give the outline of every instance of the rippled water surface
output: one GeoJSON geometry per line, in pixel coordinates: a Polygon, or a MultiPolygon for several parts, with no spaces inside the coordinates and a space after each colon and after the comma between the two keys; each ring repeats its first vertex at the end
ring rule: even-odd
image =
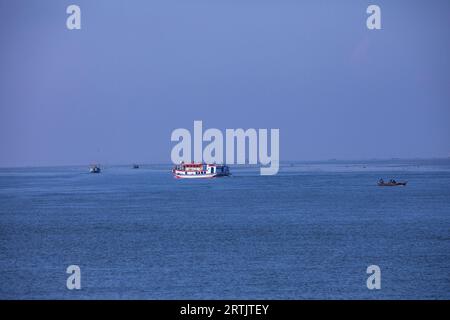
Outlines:
{"type": "Polygon", "coordinates": [[[359,299],[399,298],[404,299],[450,299],[450,160],[393,160],[358,162],[330,161],[326,162],[284,163],[277,176],[260,176],[258,168],[233,168],[233,177],[207,180],[176,180],[171,177],[170,166],[148,165],[134,170],[127,166],[105,167],[101,174],[89,174],[85,167],[30,168],[0,169],[0,299],[88,298],[101,299],[251,299],[302,299],[306,298],[359,299]],[[382,289],[371,291],[366,288],[366,268],[373,263],[381,267],[382,289]],[[66,267],[73,264],[80,265],[82,290],[69,291],[66,287],[66,267]],[[376,181],[380,178],[409,181],[407,187],[376,187],[376,181]]]}

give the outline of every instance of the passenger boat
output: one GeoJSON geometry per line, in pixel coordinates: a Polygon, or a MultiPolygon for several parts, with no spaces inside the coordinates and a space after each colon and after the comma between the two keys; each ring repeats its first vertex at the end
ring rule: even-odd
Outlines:
{"type": "Polygon", "coordinates": [[[100,173],[101,171],[100,167],[97,165],[92,165],[90,168],[90,173],[100,173]]]}
{"type": "Polygon", "coordinates": [[[188,164],[182,163],[180,165],[176,165],[173,169],[172,172],[175,178],[180,179],[184,179],[189,178],[187,179],[204,178],[212,178],[226,176],[230,176],[229,167],[225,165],[215,164],[192,163],[188,164]]]}

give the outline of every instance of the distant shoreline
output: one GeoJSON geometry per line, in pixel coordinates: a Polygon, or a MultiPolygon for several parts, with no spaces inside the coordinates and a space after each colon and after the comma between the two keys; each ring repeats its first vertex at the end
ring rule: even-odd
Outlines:
{"type": "MultiPolygon", "coordinates": [[[[414,161],[450,161],[450,157],[434,157],[422,158],[416,157],[418,158],[381,158],[359,159],[343,159],[309,160],[284,160],[279,162],[282,165],[297,163],[312,164],[316,163],[320,164],[329,163],[359,163],[382,162],[414,161]]],[[[16,169],[39,168],[57,168],[80,167],[89,167],[91,163],[87,163],[83,164],[72,164],[50,165],[16,165],[0,166],[0,169],[16,169]]],[[[143,162],[133,162],[128,164],[118,163],[105,163],[107,164],[97,163],[103,167],[132,167],[132,165],[137,163],[141,166],[173,166],[173,163],[169,162],[151,162],[147,163],[143,162]]],[[[261,166],[258,164],[245,164],[241,165],[231,165],[235,167],[250,167],[261,166]]]]}

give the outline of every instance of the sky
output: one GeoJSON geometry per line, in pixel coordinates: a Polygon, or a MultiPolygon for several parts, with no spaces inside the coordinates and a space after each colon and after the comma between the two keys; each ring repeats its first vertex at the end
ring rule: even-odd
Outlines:
{"type": "Polygon", "coordinates": [[[237,128],[278,128],[280,132],[280,161],[301,160],[449,157],[450,150],[450,1],[402,0],[341,1],[225,0],[97,0],[93,1],[71,0],[0,0],[0,166],[39,166],[99,163],[106,164],[157,163],[170,162],[170,152],[175,143],[169,139],[175,128],[193,129],[193,120],[202,120],[204,128],[232,129],[237,128]],[[381,31],[366,28],[367,8],[371,3],[381,7],[381,31]],[[74,3],[81,7],[81,30],[68,30],[66,7],[74,3]]]}

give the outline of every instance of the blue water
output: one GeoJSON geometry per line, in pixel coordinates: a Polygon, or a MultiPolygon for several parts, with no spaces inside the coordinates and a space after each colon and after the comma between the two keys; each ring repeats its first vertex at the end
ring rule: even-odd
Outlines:
{"type": "Polygon", "coordinates": [[[393,161],[285,163],[277,176],[260,176],[257,168],[233,168],[233,177],[208,180],[176,180],[170,176],[170,166],[148,165],[136,170],[123,166],[105,167],[101,174],[89,174],[86,167],[30,168],[0,169],[0,298],[5,299],[241,299],[450,299],[450,160],[391,160],[393,161]],[[381,267],[381,290],[368,290],[366,286],[366,269],[371,263],[381,267]],[[81,267],[81,290],[67,290],[66,285],[66,267],[73,264],[81,267]],[[407,187],[376,187],[376,181],[381,177],[408,181],[407,187]]]}

